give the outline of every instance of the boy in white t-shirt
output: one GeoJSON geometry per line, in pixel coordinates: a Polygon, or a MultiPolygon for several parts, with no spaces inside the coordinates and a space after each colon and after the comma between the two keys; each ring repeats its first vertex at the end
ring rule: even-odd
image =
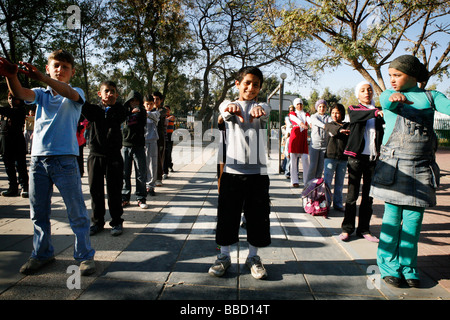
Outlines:
{"type": "Polygon", "coordinates": [[[216,232],[216,243],[221,247],[221,252],[213,265],[209,270],[209,274],[221,277],[231,264],[230,251],[230,246],[239,241],[239,227],[243,210],[246,220],[247,238],[249,245],[249,252],[246,263],[255,279],[263,279],[267,277],[267,272],[257,253],[259,247],[265,247],[271,244],[270,229],[270,218],[269,179],[267,171],[265,143],[266,125],[270,112],[270,106],[256,101],[263,82],[263,74],[257,67],[245,67],[238,72],[235,84],[239,91],[239,99],[233,102],[229,101],[222,102],[219,109],[226,125],[226,161],[220,181],[220,189],[218,205],[218,216],[216,232]]]}

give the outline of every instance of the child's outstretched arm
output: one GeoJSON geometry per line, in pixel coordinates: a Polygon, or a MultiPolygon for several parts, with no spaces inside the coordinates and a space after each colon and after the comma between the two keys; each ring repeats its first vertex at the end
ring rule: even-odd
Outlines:
{"type": "Polygon", "coordinates": [[[84,103],[84,101],[78,101],[82,99],[76,90],[73,89],[69,84],[59,81],[48,76],[42,73],[34,66],[28,63],[20,61],[19,63],[27,69],[22,72],[29,77],[36,80],[43,82],[49,86],[55,91],[62,96],[67,98],[73,101],[78,102],[84,103]]]}
{"type": "Polygon", "coordinates": [[[23,88],[17,76],[18,72],[24,73],[22,69],[21,71],[16,64],[13,64],[4,58],[0,57],[0,75],[6,77],[7,83],[9,89],[15,97],[21,100],[30,101],[34,101],[35,97],[35,92],[27,88],[23,88]]]}
{"type": "Polygon", "coordinates": [[[219,109],[224,119],[224,120],[228,121],[232,115],[233,115],[237,116],[240,122],[244,122],[244,120],[241,109],[239,105],[230,101],[223,101],[219,107],[219,109]]]}
{"type": "Polygon", "coordinates": [[[257,105],[250,110],[250,117],[249,121],[252,122],[254,118],[255,119],[260,119],[263,121],[267,121],[267,119],[269,116],[270,110],[271,112],[270,106],[264,103],[262,103],[257,105]]]}
{"type": "Polygon", "coordinates": [[[409,101],[406,97],[406,96],[399,92],[395,92],[389,97],[389,101],[392,102],[400,102],[408,104],[413,104],[413,102],[409,101]]]}

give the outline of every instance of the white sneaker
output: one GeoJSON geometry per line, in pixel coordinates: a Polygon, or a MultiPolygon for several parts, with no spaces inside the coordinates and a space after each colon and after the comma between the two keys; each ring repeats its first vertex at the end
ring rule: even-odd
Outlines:
{"type": "Polygon", "coordinates": [[[217,260],[215,262],[209,269],[208,273],[211,275],[219,277],[223,276],[226,270],[230,267],[231,263],[231,259],[230,257],[222,253],[217,256],[217,260]]]}
{"type": "Polygon", "coordinates": [[[141,209],[147,209],[148,207],[148,206],[145,202],[141,201],[138,201],[138,204],[141,209]]]}
{"type": "Polygon", "coordinates": [[[260,257],[256,255],[257,256],[249,257],[246,260],[246,264],[249,269],[250,269],[252,276],[256,279],[265,279],[267,276],[267,272],[262,263],[260,257]]]}

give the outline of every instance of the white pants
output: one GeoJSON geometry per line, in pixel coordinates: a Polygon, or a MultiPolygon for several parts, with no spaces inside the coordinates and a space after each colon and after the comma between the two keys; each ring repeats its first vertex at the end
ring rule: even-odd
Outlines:
{"type": "Polygon", "coordinates": [[[309,159],[308,154],[292,153],[290,153],[290,161],[291,169],[290,167],[291,179],[291,184],[297,184],[299,183],[298,176],[299,171],[298,167],[298,163],[300,157],[302,162],[303,176],[303,180],[305,180],[307,176],[309,168],[309,159]]]}

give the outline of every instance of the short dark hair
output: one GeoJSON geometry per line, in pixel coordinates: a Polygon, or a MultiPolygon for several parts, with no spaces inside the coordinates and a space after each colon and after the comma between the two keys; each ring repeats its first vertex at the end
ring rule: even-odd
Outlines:
{"type": "Polygon", "coordinates": [[[164,98],[163,94],[158,91],[154,91],[152,94],[153,96],[157,96],[158,97],[162,100],[164,100],[164,98]]]}
{"type": "Polygon", "coordinates": [[[106,81],[102,81],[100,85],[100,89],[104,86],[111,86],[115,88],[117,91],[117,86],[115,82],[110,80],[104,80],[106,81]]]}
{"type": "Polygon", "coordinates": [[[144,101],[154,102],[154,100],[153,95],[147,94],[144,96],[143,102],[144,101]]]}
{"type": "Polygon", "coordinates": [[[334,109],[338,109],[338,110],[340,113],[343,119],[345,116],[345,112],[346,114],[345,107],[341,104],[337,103],[333,105],[330,109],[330,111],[334,109]]]}
{"type": "Polygon", "coordinates": [[[247,74],[251,74],[256,76],[258,77],[260,81],[260,85],[262,86],[264,80],[263,75],[263,74],[259,68],[251,66],[247,66],[249,67],[244,67],[239,70],[236,75],[235,80],[239,82],[241,82],[243,79],[247,74]]]}
{"type": "Polygon", "coordinates": [[[56,60],[66,62],[71,64],[73,69],[74,65],[74,59],[73,55],[69,52],[65,50],[61,49],[54,51],[48,56],[48,63],[49,65],[51,60],[56,60]]]}

